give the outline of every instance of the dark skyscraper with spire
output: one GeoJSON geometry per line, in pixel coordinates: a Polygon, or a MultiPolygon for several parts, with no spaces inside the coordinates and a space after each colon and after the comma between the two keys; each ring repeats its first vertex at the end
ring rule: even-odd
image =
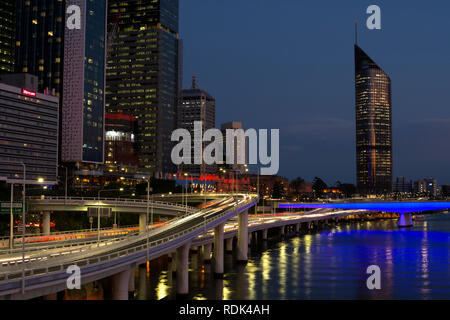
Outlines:
{"type": "Polygon", "coordinates": [[[364,193],[378,194],[392,191],[392,181],[393,177],[392,162],[392,123],[391,88],[391,81],[389,77],[359,46],[355,44],[355,78],[356,100],[356,157],[357,185],[359,192],[364,193]]]}

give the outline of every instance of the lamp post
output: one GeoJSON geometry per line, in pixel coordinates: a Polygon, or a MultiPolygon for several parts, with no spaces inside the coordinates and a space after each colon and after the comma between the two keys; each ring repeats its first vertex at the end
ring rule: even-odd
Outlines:
{"type": "Polygon", "coordinates": [[[13,235],[13,225],[14,221],[13,216],[13,203],[14,189],[14,185],[15,184],[11,183],[11,188],[10,207],[10,248],[12,251],[13,247],[14,238],[13,235]]]}
{"type": "Polygon", "coordinates": [[[68,194],[68,168],[66,166],[62,166],[62,164],[60,167],[65,169],[65,205],[67,200],[68,194]]]}
{"type": "MultiPolygon", "coordinates": [[[[149,230],[148,225],[150,210],[149,211],[150,199],[150,176],[145,177],[144,175],[142,178],[145,179],[147,178],[147,196],[146,215],[146,251],[147,261],[149,261],[149,254],[148,250],[149,242],[149,230]]],[[[151,216],[150,225],[153,225],[153,203],[152,205],[152,211],[151,216]]]]}
{"type": "Polygon", "coordinates": [[[184,173],[185,179],[185,207],[186,209],[185,214],[187,214],[187,205],[188,201],[187,200],[187,185],[188,173],[184,173]]]}
{"type": "Polygon", "coordinates": [[[25,222],[26,224],[25,211],[25,206],[26,186],[26,166],[22,161],[21,165],[23,166],[23,194],[22,215],[22,222],[23,226],[22,233],[22,294],[24,294],[25,290],[25,233],[26,229],[25,222]]]}
{"type": "MultiPolygon", "coordinates": [[[[100,241],[100,208],[97,208],[97,235],[98,245],[100,241]]],[[[100,193],[103,192],[118,191],[122,191],[125,189],[121,188],[119,189],[109,189],[99,190],[98,193],[98,200],[100,203],[100,193]]]]}
{"type": "MultiPolygon", "coordinates": [[[[26,184],[26,166],[23,162],[19,162],[1,161],[2,163],[12,165],[21,165],[23,168],[23,187],[22,210],[22,223],[23,227],[22,232],[22,295],[25,290],[25,268],[24,264],[25,260],[25,225],[26,221],[25,214],[25,206],[26,184]]],[[[10,246],[12,249],[13,239],[13,210],[12,205],[13,205],[12,201],[13,195],[13,183],[11,182],[12,186],[11,187],[11,196],[10,221],[12,222],[10,228],[10,246]]]]}
{"type": "Polygon", "coordinates": [[[257,168],[257,189],[258,201],[256,202],[255,209],[255,215],[257,215],[258,206],[260,194],[259,191],[259,168],[257,168]]]}

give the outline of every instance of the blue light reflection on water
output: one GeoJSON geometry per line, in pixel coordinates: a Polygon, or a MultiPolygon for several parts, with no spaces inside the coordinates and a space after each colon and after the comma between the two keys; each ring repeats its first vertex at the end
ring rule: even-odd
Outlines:
{"type": "MultiPolygon", "coordinates": [[[[190,286],[190,299],[450,299],[450,214],[435,214],[426,216],[425,221],[416,221],[413,228],[399,229],[395,220],[364,222],[353,224],[345,224],[315,233],[292,237],[282,241],[275,238],[266,243],[258,242],[253,245],[248,264],[244,266],[234,264],[232,255],[225,255],[225,273],[223,281],[212,278],[211,266],[202,264],[200,257],[191,259],[190,286]],[[366,286],[366,268],[373,263],[381,267],[381,290],[368,290],[366,286]]],[[[149,284],[147,299],[165,298],[157,294],[154,287],[164,282],[166,298],[174,298],[173,280],[170,272],[163,271],[154,277],[153,285],[149,284]]]]}

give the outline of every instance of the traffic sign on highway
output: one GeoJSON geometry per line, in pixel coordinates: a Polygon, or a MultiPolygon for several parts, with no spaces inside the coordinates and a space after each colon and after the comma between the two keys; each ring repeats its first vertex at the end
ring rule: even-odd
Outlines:
{"type": "Polygon", "coordinates": [[[99,215],[102,217],[110,217],[111,213],[111,208],[103,208],[93,207],[89,207],[88,210],[88,217],[96,217],[99,215]]]}
{"type": "MultiPolygon", "coordinates": [[[[10,214],[11,202],[0,202],[0,214],[10,214]]],[[[13,202],[12,204],[13,210],[13,214],[22,214],[23,210],[22,209],[22,202],[13,202]]],[[[25,203],[25,211],[27,214],[28,208],[28,203],[25,203]]]]}

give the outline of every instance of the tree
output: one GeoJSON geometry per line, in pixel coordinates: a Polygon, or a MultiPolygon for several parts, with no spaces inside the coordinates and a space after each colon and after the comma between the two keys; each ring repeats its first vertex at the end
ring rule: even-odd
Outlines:
{"type": "Polygon", "coordinates": [[[340,191],[345,195],[345,197],[349,198],[356,193],[356,187],[354,184],[346,183],[342,183],[344,184],[340,184],[339,187],[340,191]]]}
{"type": "MultiPolygon", "coordinates": [[[[181,193],[181,191],[183,187],[181,186],[177,186],[175,181],[173,180],[168,180],[152,178],[150,180],[151,193],[153,194],[164,193],[170,193],[168,192],[177,193],[181,193]]],[[[136,193],[138,196],[141,195],[146,195],[147,193],[146,188],[147,190],[147,182],[142,182],[144,183],[138,184],[136,186],[136,193]]]]}
{"type": "Polygon", "coordinates": [[[276,181],[273,186],[272,197],[272,198],[277,199],[281,199],[285,197],[285,195],[284,184],[280,181],[276,181]]]}
{"type": "Polygon", "coordinates": [[[305,182],[303,178],[299,177],[298,177],[292,181],[291,182],[290,184],[291,188],[295,190],[295,193],[298,193],[298,191],[304,182],[305,182]]]}
{"type": "Polygon", "coordinates": [[[328,187],[326,183],[321,179],[317,177],[315,177],[313,181],[313,187],[312,187],[316,195],[320,197],[323,193],[324,189],[325,189],[328,187]]]}

